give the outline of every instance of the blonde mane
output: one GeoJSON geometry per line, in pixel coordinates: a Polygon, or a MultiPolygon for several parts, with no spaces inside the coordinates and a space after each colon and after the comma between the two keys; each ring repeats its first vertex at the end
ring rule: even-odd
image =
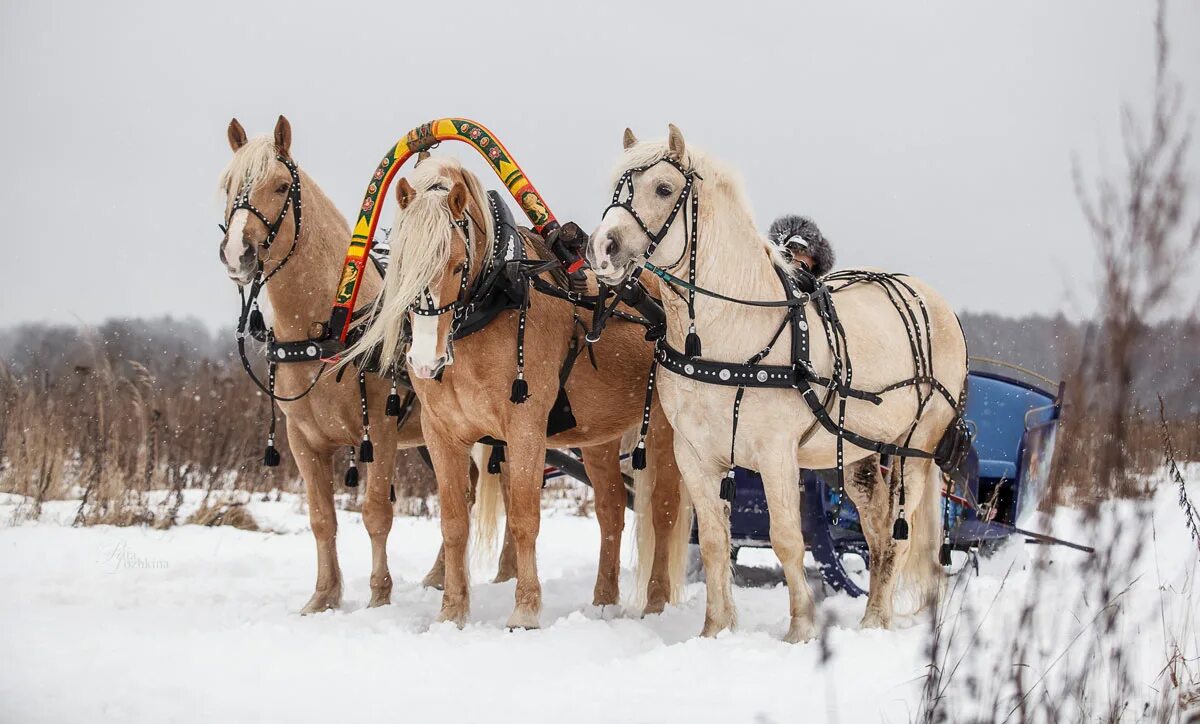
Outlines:
{"type": "MultiPolygon", "coordinates": [[[[467,252],[472,274],[480,273],[482,260],[489,258],[493,252],[494,225],[482,184],[453,157],[423,159],[414,169],[409,181],[416,193],[406,208],[397,210],[390,238],[390,268],[385,276],[383,291],[375,301],[366,327],[360,340],[348,350],[345,359],[349,360],[381,344],[380,363],[385,370],[396,361],[409,308],[435,280],[448,264],[452,245],[461,242],[460,230],[451,221],[448,205],[449,188],[455,181],[454,171],[460,171],[477,212],[471,212],[469,225],[471,240],[467,252]]],[[[451,300],[438,300],[439,305],[451,300]]]]}
{"type": "Polygon", "coordinates": [[[231,160],[221,174],[219,182],[220,191],[226,194],[235,193],[246,183],[253,185],[264,178],[277,156],[277,150],[272,137],[267,134],[252,139],[235,152],[231,160]]]}
{"type": "MultiPolygon", "coordinates": [[[[736,221],[743,222],[756,229],[753,212],[745,192],[743,179],[739,173],[710,157],[702,151],[689,144],[685,148],[683,158],[679,160],[683,169],[696,172],[700,196],[700,214],[701,236],[707,235],[705,229],[711,223],[714,200],[706,197],[705,188],[727,196],[730,206],[724,210],[735,212],[736,221]]],[[[612,186],[629,169],[651,165],[667,157],[669,150],[667,140],[640,142],[625,150],[612,174],[612,186]]],[[[791,256],[774,244],[762,233],[756,230],[755,234],[774,265],[790,275],[795,270],[791,256]]]]}

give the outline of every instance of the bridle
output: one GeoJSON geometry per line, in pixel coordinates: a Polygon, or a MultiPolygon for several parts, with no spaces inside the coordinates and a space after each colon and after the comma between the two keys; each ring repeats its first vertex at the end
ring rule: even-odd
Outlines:
{"type": "MultiPolygon", "coordinates": [[[[627,169],[616,182],[611,203],[603,210],[602,219],[614,208],[624,210],[632,217],[650,242],[635,262],[634,269],[618,289],[614,298],[609,305],[598,304],[595,309],[592,328],[586,338],[589,343],[597,341],[608,317],[614,313],[618,305],[632,295],[643,268],[657,274],[661,270],[676,269],[687,254],[689,259],[689,276],[694,281],[695,277],[699,200],[695,190],[695,179],[704,180],[696,171],[687,169],[674,157],[664,157],[644,165],[627,169]],[[634,198],[633,176],[663,163],[672,166],[682,175],[684,183],[669,213],[657,232],[653,232],[633,206],[634,198]],[[687,227],[687,241],[678,258],[667,266],[659,267],[648,261],[669,233],[685,204],[689,205],[689,215],[684,217],[687,227]],[[622,194],[628,192],[623,201],[622,194]]],[[[700,355],[695,328],[695,284],[689,287],[685,298],[689,317],[688,348],[700,355]]],[[[601,298],[606,295],[608,286],[601,284],[601,298]]],[[[673,291],[679,292],[669,285],[673,291]]]]}
{"type": "MultiPolygon", "coordinates": [[[[238,290],[241,302],[238,322],[235,333],[239,355],[244,368],[257,387],[275,401],[296,401],[310,393],[326,368],[324,363],[305,390],[294,396],[279,396],[275,394],[275,358],[269,358],[268,380],[265,384],[254,372],[246,351],[246,338],[251,337],[272,347],[274,341],[273,331],[267,329],[258,301],[264,287],[290,260],[297,250],[302,228],[302,198],[300,177],[296,164],[287,156],[275,155],[276,159],[286,167],[291,178],[285,200],[273,221],[250,201],[253,184],[248,180],[244,180],[223,223],[218,225],[223,234],[227,234],[234,214],[241,209],[247,211],[265,226],[267,234],[258,247],[269,258],[270,249],[276,239],[284,221],[290,212],[294,221],[293,239],[290,247],[274,268],[267,272],[262,254],[256,254],[256,271],[248,289],[240,284],[238,290]]],[[[289,361],[286,347],[280,360],[289,361]]]]}
{"type": "Polygon", "coordinates": [[[417,302],[410,305],[409,311],[416,315],[428,317],[439,317],[448,313],[452,314],[451,327],[447,342],[446,353],[447,363],[453,359],[453,342],[458,329],[466,315],[468,304],[468,286],[470,281],[471,267],[470,262],[472,254],[470,231],[470,212],[464,209],[463,219],[451,219],[451,223],[463,241],[465,250],[465,260],[460,275],[459,291],[455,299],[440,306],[436,305],[428,285],[422,292],[424,306],[417,302]]]}

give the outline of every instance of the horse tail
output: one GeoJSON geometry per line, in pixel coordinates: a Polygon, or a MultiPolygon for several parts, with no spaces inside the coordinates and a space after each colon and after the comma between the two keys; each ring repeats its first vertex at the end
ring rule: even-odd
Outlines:
{"type": "Polygon", "coordinates": [[[649,463],[644,470],[634,470],[635,490],[635,520],[637,555],[634,607],[644,608],[654,565],[655,555],[659,541],[654,523],[655,491],[665,482],[663,473],[675,476],[676,501],[664,501],[658,496],[658,504],[672,506],[670,533],[662,543],[666,546],[666,569],[669,580],[668,603],[679,604],[684,600],[689,554],[689,544],[692,525],[692,504],[674,463],[673,434],[666,420],[659,420],[647,439],[647,458],[649,463]]]}
{"type": "Polygon", "coordinates": [[[693,515],[692,504],[685,485],[680,481],[678,488],[678,511],[671,533],[669,542],[668,567],[671,582],[669,602],[673,604],[684,603],[687,581],[687,573],[689,562],[689,545],[691,537],[693,515]]]}
{"type": "Polygon", "coordinates": [[[897,577],[897,590],[906,592],[905,598],[912,602],[911,610],[903,612],[910,615],[918,613],[937,601],[945,578],[939,559],[943,522],[941,507],[942,474],[940,468],[930,460],[920,460],[908,459],[911,477],[923,476],[919,499],[916,505],[911,505],[908,519],[910,532],[909,549],[897,577]]]}
{"type": "Polygon", "coordinates": [[[472,511],[474,533],[471,547],[476,557],[489,556],[495,551],[500,514],[503,504],[500,473],[489,473],[487,461],[491,451],[489,447],[482,444],[475,444],[472,450],[472,460],[477,471],[477,483],[472,511]]]}
{"type": "MultiPolygon", "coordinates": [[[[643,609],[647,601],[649,584],[652,573],[656,543],[656,537],[653,523],[652,506],[653,493],[657,479],[657,465],[649,464],[643,469],[632,469],[634,484],[635,539],[636,546],[635,575],[636,582],[634,594],[631,604],[634,609],[643,609]]],[[[626,449],[626,441],[622,441],[622,452],[626,449]]]]}

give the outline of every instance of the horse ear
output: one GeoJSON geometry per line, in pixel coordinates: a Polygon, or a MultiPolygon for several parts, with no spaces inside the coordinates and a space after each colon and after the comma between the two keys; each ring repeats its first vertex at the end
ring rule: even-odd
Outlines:
{"type": "Polygon", "coordinates": [[[232,150],[235,152],[247,143],[247,135],[243,127],[237,119],[233,118],[230,122],[227,131],[227,137],[232,150]]]}
{"type": "Polygon", "coordinates": [[[638,140],[630,128],[627,127],[624,132],[623,137],[623,148],[627,150],[637,144],[638,140]]]}
{"type": "Polygon", "coordinates": [[[414,167],[431,157],[430,151],[421,151],[418,155],[417,161],[414,163],[414,167]]]}
{"type": "Polygon", "coordinates": [[[682,160],[684,156],[685,146],[683,135],[679,129],[673,124],[669,124],[668,143],[669,155],[678,160],[682,160]]]}
{"type": "Polygon", "coordinates": [[[290,157],[290,146],[292,139],[292,133],[289,121],[282,115],[280,115],[274,130],[274,139],[276,150],[281,156],[290,157]]]}
{"type": "Polygon", "coordinates": [[[451,188],[448,199],[449,210],[453,218],[460,218],[468,203],[468,192],[466,186],[461,182],[456,181],[451,188]]]}
{"type": "Polygon", "coordinates": [[[415,191],[405,177],[401,177],[397,186],[396,195],[399,206],[403,210],[411,203],[416,194],[415,191]]]}

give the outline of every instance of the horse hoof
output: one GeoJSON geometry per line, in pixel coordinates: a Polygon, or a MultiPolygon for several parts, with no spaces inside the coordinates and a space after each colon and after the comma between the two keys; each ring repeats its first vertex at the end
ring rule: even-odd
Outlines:
{"type": "Polygon", "coordinates": [[[422,581],[422,587],[438,590],[444,590],[444,577],[440,576],[434,576],[431,574],[422,581]]]}
{"type": "Polygon", "coordinates": [[[886,630],[890,628],[890,621],[877,611],[867,611],[861,621],[860,627],[865,630],[874,629],[886,630]]]}
{"type": "Polygon", "coordinates": [[[515,610],[508,621],[506,625],[509,630],[521,629],[532,630],[540,628],[537,614],[531,611],[515,610]]]}
{"type": "Polygon", "coordinates": [[[619,595],[615,592],[602,593],[595,594],[593,600],[592,605],[596,607],[603,608],[607,606],[611,606],[616,607],[619,603],[619,595]]]}
{"type": "Polygon", "coordinates": [[[314,593],[310,599],[300,611],[300,615],[308,615],[336,609],[340,607],[341,595],[340,589],[333,591],[323,592],[319,591],[314,593]]]}
{"type": "Polygon", "coordinates": [[[368,604],[368,608],[380,607],[390,605],[391,601],[390,600],[391,592],[390,589],[386,591],[373,592],[369,603],[368,604]]]}
{"type": "Polygon", "coordinates": [[[460,630],[465,627],[467,616],[465,611],[458,611],[443,609],[436,620],[440,623],[452,623],[460,630]]]}
{"type": "Polygon", "coordinates": [[[665,601],[648,601],[643,610],[643,616],[656,615],[663,613],[665,609],[665,601]]]}
{"type": "Polygon", "coordinates": [[[732,627],[730,622],[719,622],[706,618],[705,624],[701,633],[702,637],[710,638],[715,637],[721,632],[732,627]]]}
{"type": "Polygon", "coordinates": [[[787,643],[803,643],[814,639],[816,635],[816,631],[815,626],[812,621],[797,618],[792,620],[788,631],[783,640],[787,643]]]}
{"type": "Polygon", "coordinates": [[[515,572],[509,571],[499,571],[493,579],[491,583],[501,583],[506,582],[515,578],[515,572]]]}

